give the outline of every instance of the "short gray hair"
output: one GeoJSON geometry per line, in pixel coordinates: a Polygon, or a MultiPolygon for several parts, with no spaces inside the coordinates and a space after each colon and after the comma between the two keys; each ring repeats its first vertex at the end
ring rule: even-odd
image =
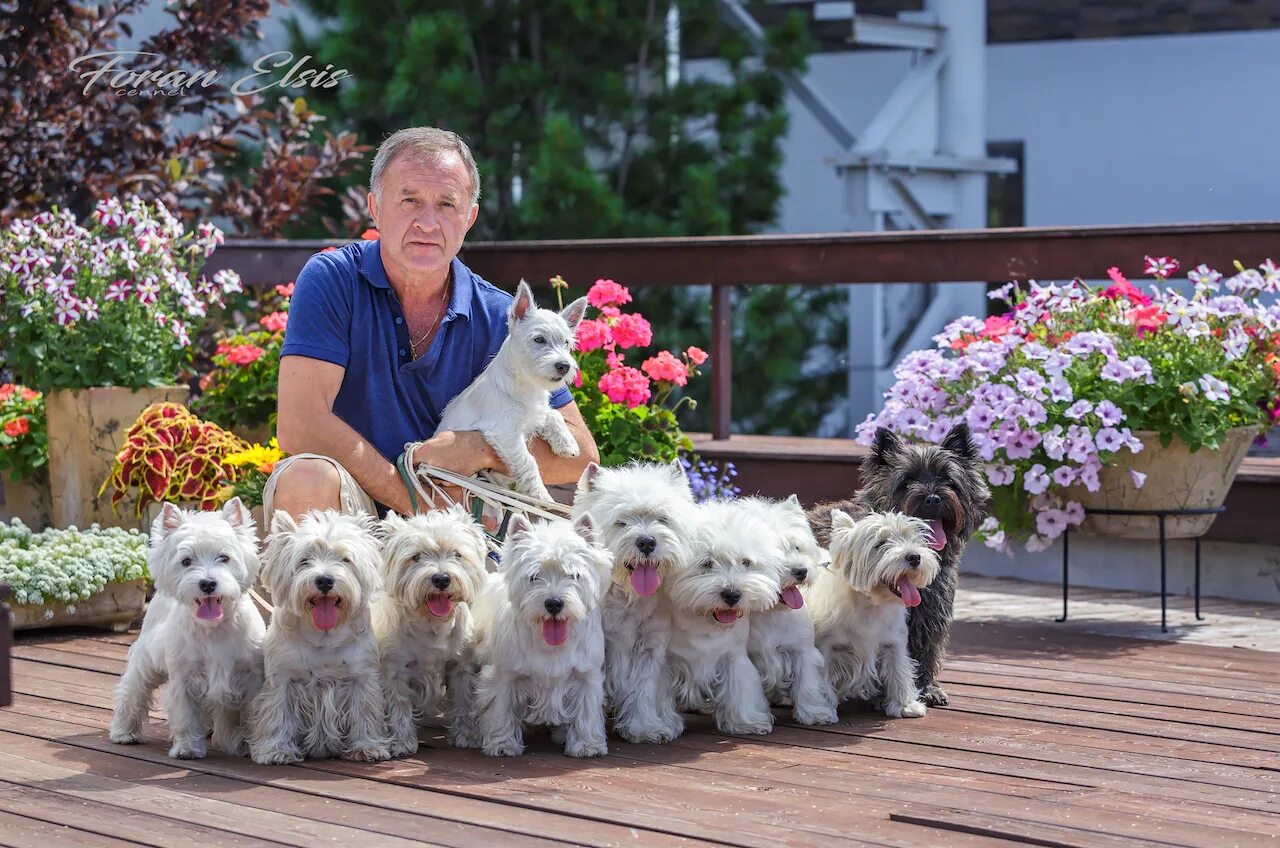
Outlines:
{"type": "Polygon", "coordinates": [[[462,160],[468,171],[472,185],[472,205],[478,204],[480,194],[480,176],[470,148],[462,138],[454,132],[433,127],[411,127],[397,131],[381,143],[375,155],[371,171],[371,190],[380,200],[384,173],[396,156],[405,155],[421,160],[431,160],[449,153],[456,153],[462,160]]]}

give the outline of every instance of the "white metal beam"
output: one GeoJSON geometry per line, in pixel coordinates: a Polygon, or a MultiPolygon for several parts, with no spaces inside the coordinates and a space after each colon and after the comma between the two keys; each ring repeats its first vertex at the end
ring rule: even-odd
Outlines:
{"type": "Polygon", "coordinates": [[[935,23],[898,18],[864,15],[855,15],[852,20],[852,31],[848,41],[861,46],[897,48],[932,51],[941,48],[944,30],[935,23]]]}

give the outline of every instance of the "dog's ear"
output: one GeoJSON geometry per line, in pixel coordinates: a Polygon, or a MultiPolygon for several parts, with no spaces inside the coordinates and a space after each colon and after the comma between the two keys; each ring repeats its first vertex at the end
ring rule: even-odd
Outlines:
{"type": "Polygon", "coordinates": [[[691,494],[692,492],[692,485],[688,475],[688,471],[680,459],[676,459],[667,466],[674,484],[681,486],[691,494]]]}
{"type": "Polygon", "coordinates": [[[532,525],[526,517],[520,513],[515,513],[512,516],[507,529],[506,538],[513,539],[519,535],[526,534],[532,531],[532,525]]]}
{"type": "Polygon", "coordinates": [[[299,526],[288,512],[278,509],[273,512],[270,523],[270,531],[272,535],[285,534],[296,532],[299,526]]]}
{"type": "Polygon", "coordinates": [[[878,427],[875,434],[870,459],[873,463],[883,466],[891,465],[894,458],[901,449],[902,445],[900,438],[892,431],[885,427],[878,427]]]}
{"type": "Polygon", "coordinates": [[[584,296],[574,301],[563,309],[560,313],[561,317],[565,320],[571,331],[575,331],[585,314],[585,311],[588,304],[588,299],[584,296]]]}
{"type": "Polygon", "coordinates": [[[853,518],[843,511],[838,509],[833,509],[830,514],[833,529],[837,529],[851,530],[857,525],[853,518]]]}
{"type": "Polygon", "coordinates": [[[576,495],[582,495],[591,491],[595,480],[601,470],[601,466],[597,463],[593,461],[585,468],[577,484],[576,495]]]}
{"type": "Polygon", "coordinates": [[[405,522],[403,517],[393,510],[389,509],[385,517],[377,523],[376,532],[379,537],[386,539],[403,528],[405,522]]]}
{"type": "Polygon", "coordinates": [[[511,306],[509,316],[512,321],[519,321],[525,318],[530,311],[536,308],[532,292],[526,281],[522,279],[518,285],[514,301],[511,306]]]}
{"type": "Polygon", "coordinates": [[[221,513],[231,526],[239,532],[256,536],[256,525],[251,512],[243,503],[239,497],[234,497],[222,507],[221,513]]]}
{"type": "Polygon", "coordinates": [[[802,516],[805,516],[805,510],[797,495],[793,493],[786,498],[782,503],[786,507],[802,516]]]}
{"type": "Polygon", "coordinates": [[[157,544],[183,523],[184,517],[183,511],[174,504],[166,502],[153,522],[151,533],[152,544],[157,544]]]}
{"type": "Polygon", "coordinates": [[[941,443],[942,448],[955,454],[968,464],[978,461],[978,454],[973,442],[968,424],[963,419],[951,428],[941,443]]]}
{"type": "Polygon", "coordinates": [[[576,533],[589,543],[595,543],[595,529],[589,514],[585,513],[573,520],[573,526],[576,533]]]}

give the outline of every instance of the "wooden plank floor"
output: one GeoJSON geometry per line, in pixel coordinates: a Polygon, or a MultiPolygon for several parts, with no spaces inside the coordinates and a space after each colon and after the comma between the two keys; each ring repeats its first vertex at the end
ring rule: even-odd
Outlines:
{"type": "Polygon", "coordinates": [[[169,761],[157,712],[145,745],[116,747],[105,738],[112,692],[132,636],[81,633],[19,638],[14,662],[15,704],[0,711],[0,846],[265,845],[614,846],[968,846],[1026,844],[1046,846],[1276,846],[1280,837],[1280,653],[1120,638],[1047,623],[989,619],[958,621],[946,682],[953,704],[918,720],[889,721],[869,713],[850,712],[833,728],[807,729],[782,721],[773,735],[748,741],[721,736],[699,717],[685,736],[669,746],[635,746],[611,740],[611,755],[588,763],[564,758],[545,737],[534,736],[529,756],[503,761],[449,748],[435,728],[424,731],[422,751],[411,759],[377,765],[331,762],[269,768],[216,754],[203,761],[169,761]]]}

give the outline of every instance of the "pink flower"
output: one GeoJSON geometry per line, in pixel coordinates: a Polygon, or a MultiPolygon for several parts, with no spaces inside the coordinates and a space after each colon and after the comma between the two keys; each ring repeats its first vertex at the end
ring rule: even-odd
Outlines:
{"type": "Polygon", "coordinates": [[[1129,282],[1120,271],[1118,267],[1114,266],[1107,269],[1108,276],[1116,286],[1126,286],[1131,285],[1129,282]]]}
{"type": "Polygon", "coordinates": [[[271,332],[283,332],[286,328],[288,317],[288,313],[283,311],[277,311],[263,317],[261,321],[263,328],[271,332]]]}
{"type": "Polygon", "coordinates": [[[1130,310],[1125,314],[1131,324],[1136,328],[1139,338],[1143,338],[1148,333],[1158,329],[1166,323],[1168,317],[1157,305],[1146,305],[1150,300],[1148,297],[1142,306],[1130,310]]]}
{"type": "Polygon", "coordinates": [[[1167,278],[1179,270],[1180,264],[1177,260],[1170,257],[1157,257],[1145,256],[1144,274],[1151,276],[1167,278]]]}
{"type": "Polygon", "coordinates": [[[599,309],[608,305],[618,306],[631,302],[632,298],[627,288],[609,279],[598,279],[587,293],[589,304],[599,309]]]}
{"type": "Polygon", "coordinates": [[[612,336],[618,347],[623,349],[648,346],[652,340],[652,331],[649,322],[639,314],[627,314],[619,317],[612,328],[612,336]]]}
{"type": "Polygon", "coordinates": [[[599,308],[601,315],[605,318],[616,318],[621,315],[621,311],[618,307],[605,305],[599,308]]]}
{"type": "Polygon", "coordinates": [[[246,366],[251,364],[261,357],[264,353],[263,349],[251,344],[230,346],[225,352],[225,354],[229,362],[242,366],[246,366]]]}
{"type": "Polygon", "coordinates": [[[1125,299],[1134,304],[1145,306],[1152,300],[1120,274],[1117,268],[1112,267],[1108,272],[1114,283],[1103,291],[1102,296],[1110,300],[1125,299]]]}
{"type": "Polygon", "coordinates": [[[295,282],[291,282],[284,285],[275,285],[275,291],[284,298],[290,298],[294,292],[295,286],[295,282]]]}
{"type": "Polygon", "coordinates": [[[708,358],[708,354],[700,348],[691,345],[686,351],[685,355],[694,366],[702,365],[708,358]]]}
{"type": "Polygon", "coordinates": [[[105,295],[106,299],[121,302],[125,301],[130,290],[130,286],[127,281],[120,279],[109,284],[105,295]]]}
{"type": "Polygon", "coordinates": [[[654,380],[659,381],[672,382],[680,386],[686,385],[688,376],[687,367],[682,362],[667,351],[660,351],[658,355],[645,361],[642,366],[643,371],[654,380]]]}
{"type": "Polygon", "coordinates": [[[579,352],[589,352],[604,347],[613,343],[613,338],[610,326],[602,321],[594,319],[585,319],[579,323],[576,333],[576,346],[579,352]]]}
{"type": "Polygon", "coordinates": [[[187,330],[185,326],[181,321],[174,319],[171,325],[171,329],[180,345],[185,346],[190,345],[190,338],[187,330]]]}
{"type": "Polygon", "coordinates": [[[84,318],[91,321],[99,319],[99,311],[98,306],[92,298],[86,298],[80,302],[84,310],[84,318]]]}
{"type": "Polygon", "coordinates": [[[636,368],[623,367],[604,373],[597,384],[599,388],[613,403],[624,403],[630,408],[646,403],[650,397],[650,387],[648,378],[636,368]]]}
{"type": "Polygon", "coordinates": [[[622,366],[624,362],[625,356],[612,351],[607,353],[606,358],[607,365],[610,370],[614,370],[622,366]]]}

